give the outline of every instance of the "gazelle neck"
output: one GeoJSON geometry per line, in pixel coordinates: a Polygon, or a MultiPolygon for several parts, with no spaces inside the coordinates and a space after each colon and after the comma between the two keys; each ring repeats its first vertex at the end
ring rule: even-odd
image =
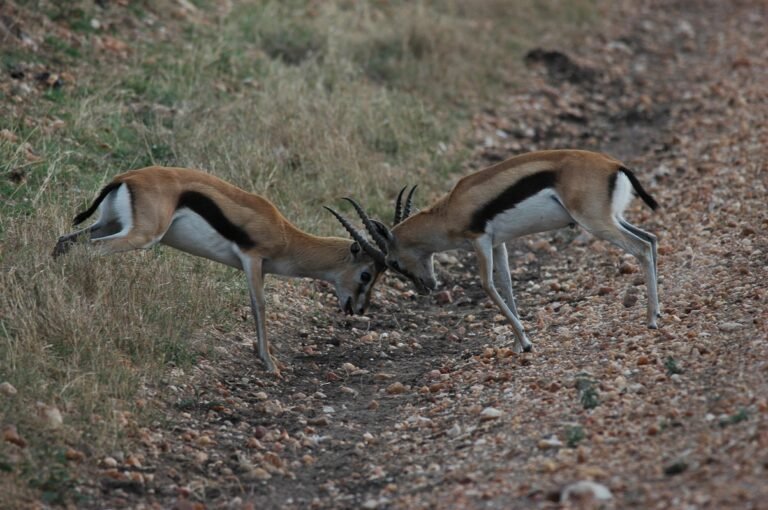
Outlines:
{"type": "Polygon", "coordinates": [[[313,278],[331,282],[335,281],[340,269],[345,266],[349,252],[351,241],[342,238],[328,237],[319,237],[306,233],[292,225],[287,228],[285,249],[279,255],[265,261],[265,272],[287,276],[313,278]]]}
{"type": "Polygon", "coordinates": [[[428,210],[414,215],[410,217],[394,228],[392,232],[402,245],[413,246],[430,253],[434,253],[461,247],[451,237],[445,227],[445,222],[439,221],[435,213],[428,210]]]}

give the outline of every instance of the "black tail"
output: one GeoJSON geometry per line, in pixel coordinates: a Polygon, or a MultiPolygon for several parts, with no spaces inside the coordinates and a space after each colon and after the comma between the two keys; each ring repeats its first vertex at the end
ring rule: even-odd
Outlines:
{"type": "Polygon", "coordinates": [[[76,215],[73,221],[73,225],[77,225],[81,223],[93,214],[108,194],[117,188],[123,183],[120,182],[112,182],[104,187],[101,191],[99,195],[88,209],[76,215]]]}
{"type": "Polygon", "coordinates": [[[625,167],[622,167],[618,169],[628,178],[633,187],[635,192],[652,210],[656,210],[659,206],[655,199],[648,194],[642,186],[632,171],[625,167]]]}

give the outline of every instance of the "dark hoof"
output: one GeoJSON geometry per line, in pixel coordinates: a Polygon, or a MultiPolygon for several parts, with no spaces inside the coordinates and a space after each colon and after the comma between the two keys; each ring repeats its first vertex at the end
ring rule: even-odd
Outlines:
{"type": "Polygon", "coordinates": [[[524,352],[532,352],[532,345],[526,345],[528,346],[524,346],[523,349],[524,352]]]}
{"type": "Polygon", "coordinates": [[[51,254],[51,257],[55,259],[67,253],[69,247],[65,245],[59,244],[57,244],[51,254]]]}
{"type": "Polygon", "coordinates": [[[51,254],[54,259],[66,254],[71,249],[75,242],[65,236],[61,236],[58,240],[51,254]]]}

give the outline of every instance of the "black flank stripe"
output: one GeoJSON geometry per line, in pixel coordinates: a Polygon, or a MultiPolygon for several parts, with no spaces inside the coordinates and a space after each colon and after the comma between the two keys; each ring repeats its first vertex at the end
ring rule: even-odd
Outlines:
{"type": "Polygon", "coordinates": [[[543,171],[524,177],[506,189],[495,198],[474,212],[469,227],[472,232],[484,232],[486,227],[487,222],[491,221],[495,216],[503,212],[514,208],[519,203],[541,191],[547,188],[555,187],[556,175],[554,171],[543,171]]]}
{"type": "Polygon", "coordinates": [[[235,243],[240,247],[246,249],[253,248],[256,244],[242,228],[236,225],[229,220],[214,201],[202,193],[193,191],[186,191],[180,195],[177,209],[186,207],[198,214],[218,232],[223,237],[235,243]]]}

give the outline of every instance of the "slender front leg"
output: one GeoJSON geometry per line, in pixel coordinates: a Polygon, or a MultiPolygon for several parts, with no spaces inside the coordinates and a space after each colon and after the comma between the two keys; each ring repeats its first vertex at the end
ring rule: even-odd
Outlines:
{"type": "Polygon", "coordinates": [[[499,294],[494,285],[493,280],[493,248],[491,240],[486,234],[473,241],[477,256],[481,280],[484,289],[488,295],[512,324],[513,329],[516,339],[514,350],[516,352],[528,352],[532,349],[532,345],[525,335],[523,325],[517,317],[510,309],[499,294]]]}
{"type": "Polygon", "coordinates": [[[501,290],[512,313],[519,318],[519,315],[513,294],[512,283],[508,259],[508,255],[505,243],[501,243],[493,248],[493,262],[496,269],[496,273],[499,278],[499,282],[501,285],[501,290]]]}
{"type": "Polygon", "coordinates": [[[265,321],[265,299],[263,287],[262,259],[257,257],[250,257],[247,255],[243,255],[243,267],[246,273],[249,285],[251,309],[255,321],[257,333],[257,341],[254,345],[254,348],[258,353],[259,358],[263,361],[268,371],[280,376],[280,372],[269,350],[269,346],[266,334],[265,321]]]}

